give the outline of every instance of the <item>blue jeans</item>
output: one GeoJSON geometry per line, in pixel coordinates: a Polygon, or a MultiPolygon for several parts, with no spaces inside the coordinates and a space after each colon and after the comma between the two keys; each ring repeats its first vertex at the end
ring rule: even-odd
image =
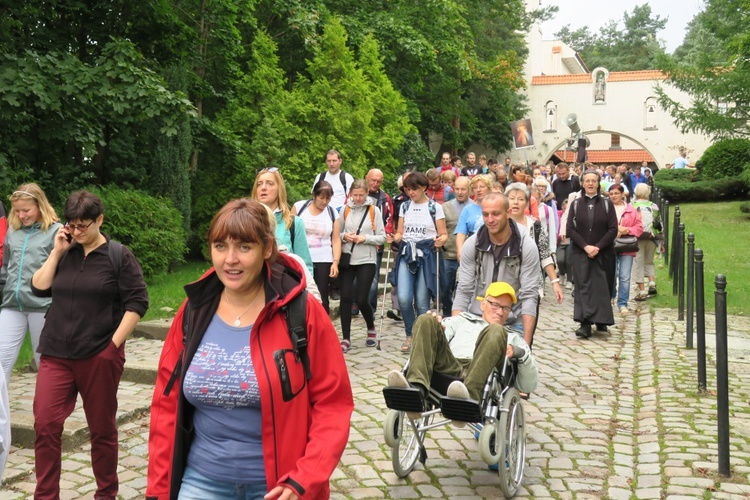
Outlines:
{"type": "Polygon", "coordinates": [[[613,290],[612,299],[617,298],[617,307],[627,307],[630,289],[631,273],[634,257],[630,255],[624,255],[616,254],[616,290],[613,290]]]}
{"type": "Polygon", "coordinates": [[[430,292],[425,282],[424,271],[420,266],[417,273],[413,274],[409,271],[409,267],[404,261],[400,261],[398,271],[398,283],[397,290],[399,303],[407,337],[412,336],[412,328],[417,316],[426,313],[430,307],[430,292]],[[415,301],[417,312],[415,315],[414,306],[415,301]]]}
{"type": "Polygon", "coordinates": [[[441,307],[443,316],[447,317],[451,316],[452,311],[453,297],[456,286],[456,277],[459,266],[459,262],[457,260],[447,259],[443,259],[444,267],[444,271],[440,276],[441,307]]]}
{"type": "Polygon", "coordinates": [[[225,500],[229,499],[244,500],[262,500],[267,492],[266,484],[256,485],[241,484],[214,480],[206,477],[199,473],[194,469],[189,466],[185,469],[178,498],[180,500],[225,500]]]}

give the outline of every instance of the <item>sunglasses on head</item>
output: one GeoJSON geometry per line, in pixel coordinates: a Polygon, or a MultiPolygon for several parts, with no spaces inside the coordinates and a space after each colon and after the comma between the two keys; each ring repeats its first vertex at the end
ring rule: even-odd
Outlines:
{"type": "Polygon", "coordinates": [[[258,170],[258,174],[269,172],[271,173],[279,171],[279,168],[275,167],[273,167],[267,168],[269,167],[258,170]]]}

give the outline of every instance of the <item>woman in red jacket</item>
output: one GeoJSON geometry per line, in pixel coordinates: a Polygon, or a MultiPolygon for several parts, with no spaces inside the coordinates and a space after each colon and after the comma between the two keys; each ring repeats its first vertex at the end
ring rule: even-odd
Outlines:
{"type": "Polygon", "coordinates": [[[161,355],[151,414],[147,498],[171,499],[256,498],[328,498],[328,482],[347,444],[353,400],[347,369],[333,325],[319,302],[310,296],[306,302],[307,348],[310,376],[306,376],[303,360],[295,357],[284,308],[306,288],[301,265],[277,251],[276,242],[265,208],[256,201],[242,199],[229,202],[215,215],[208,232],[213,266],[201,279],[186,286],[187,299],[174,320],[161,355]]]}

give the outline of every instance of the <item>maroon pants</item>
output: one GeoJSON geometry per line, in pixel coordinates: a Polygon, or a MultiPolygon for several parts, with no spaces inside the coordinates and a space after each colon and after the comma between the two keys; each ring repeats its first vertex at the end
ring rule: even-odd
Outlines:
{"type": "Polygon", "coordinates": [[[61,438],[65,421],[74,410],[77,394],[81,394],[86,419],[90,430],[92,467],[97,484],[96,499],[115,499],[118,491],[117,467],[118,463],[118,434],[116,422],[117,392],[125,361],[125,350],[124,343],[119,349],[111,342],[106,348],[90,358],[73,360],[42,355],[38,372],[33,409],[35,421],[35,459],[37,482],[34,499],[58,499],[61,470],[61,438]]]}

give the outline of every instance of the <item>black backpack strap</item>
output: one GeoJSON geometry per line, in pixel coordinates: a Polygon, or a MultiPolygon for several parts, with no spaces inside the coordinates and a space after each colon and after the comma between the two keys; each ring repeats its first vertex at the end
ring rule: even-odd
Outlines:
{"type": "Polygon", "coordinates": [[[112,263],[116,280],[120,281],[119,280],[120,272],[122,267],[123,255],[123,246],[121,243],[114,240],[110,240],[108,248],[108,256],[111,263],[112,263]]]}
{"type": "Polygon", "coordinates": [[[307,200],[305,202],[300,208],[297,214],[298,216],[302,214],[308,207],[311,204],[313,200],[311,199],[307,200]]]}
{"type": "Polygon", "coordinates": [[[296,253],[294,252],[295,244],[295,216],[292,216],[292,220],[290,228],[290,233],[291,247],[292,248],[288,249],[290,253],[296,253]]]}
{"type": "Polygon", "coordinates": [[[183,312],[183,321],[182,325],[183,333],[183,348],[180,354],[170,377],[165,387],[163,394],[164,396],[168,396],[181,373],[182,369],[184,355],[187,342],[190,332],[190,325],[192,312],[189,301],[188,301],[183,312]]]}
{"type": "Polygon", "coordinates": [[[341,169],[339,179],[341,184],[343,187],[345,194],[347,194],[346,175],[346,173],[342,170],[341,169]]]}
{"type": "Polygon", "coordinates": [[[328,212],[332,222],[335,223],[335,214],[332,207],[329,205],[327,205],[327,210],[328,212]]]}
{"type": "Polygon", "coordinates": [[[306,380],[310,380],[312,376],[310,368],[309,358],[307,352],[308,343],[307,334],[306,316],[307,298],[308,292],[305,290],[296,297],[291,300],[288,305],[284,307],[289,333],[295,355],[302,363],[305,371],[306,380]]]}

